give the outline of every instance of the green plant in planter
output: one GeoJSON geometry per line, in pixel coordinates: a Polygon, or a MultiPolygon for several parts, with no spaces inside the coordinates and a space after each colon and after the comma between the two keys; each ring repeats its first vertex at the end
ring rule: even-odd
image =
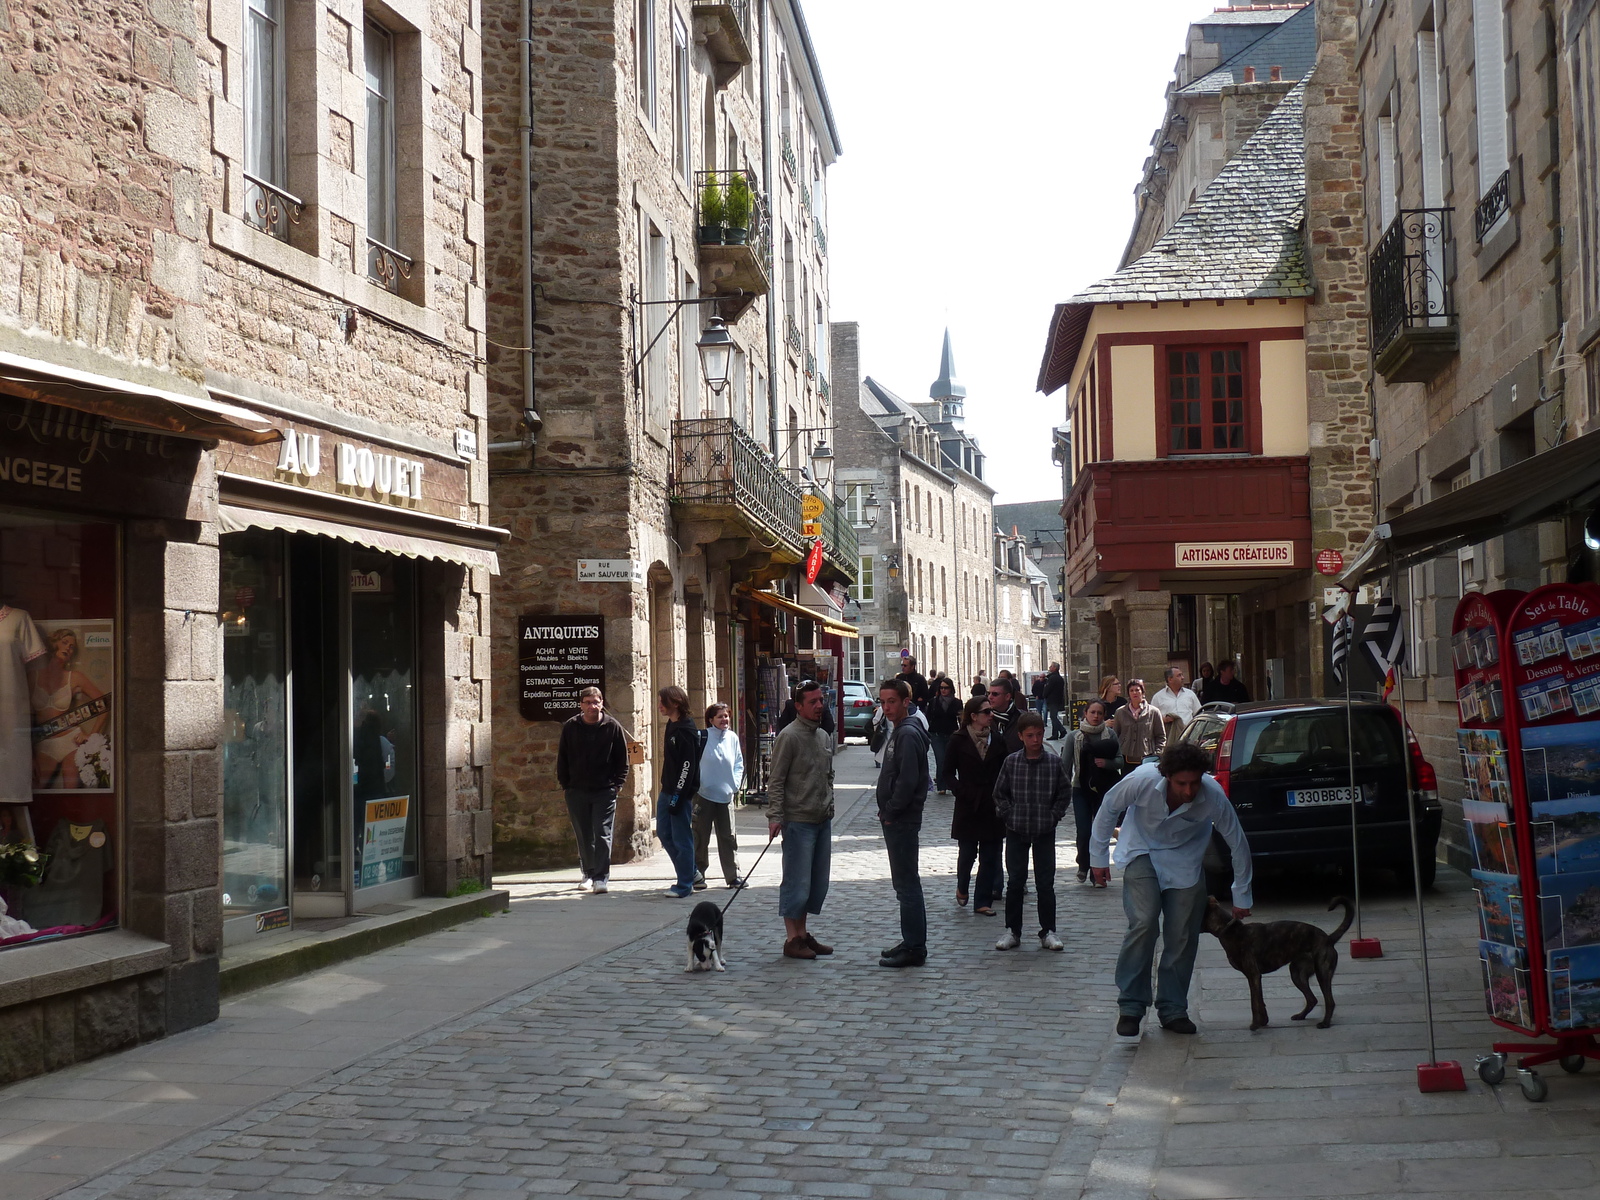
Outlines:
{"type": "Polygon", "coordinates": [[[700,216],[699,239],[701,244],[719,244],[723,242],[726,219],[726,200],[724,192],[715,176],[708,176],[703,186],[700,201],[700,216]]]}
{"type": "Polygon", "coordinates": [[[36,886],[42,879],[49,857],[32,844],[25,842],[0,844],[0,884],[24,887],[36,886]]]}
{"type": "Polygon", "coordinates": [[[735,172],[728,185],[725,208],[726,228],[725,239],[728,244],[746,244],[754,209],[754,195],[747,178],[743,172],[735,172]]]}

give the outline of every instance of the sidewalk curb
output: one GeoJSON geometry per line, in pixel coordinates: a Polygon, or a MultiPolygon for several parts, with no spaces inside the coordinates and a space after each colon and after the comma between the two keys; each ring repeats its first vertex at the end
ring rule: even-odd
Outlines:
{"type": "Polygon", "coordinates": [[[1132,1065],[1115,1098],[1096,1153],[1089,1168],[1081,1200],[1149,1200],[1161,1158],[1161,1150],[1173,1123],[1172,1112],[1179,1099],[1178,1085],[1188,1063],[1190,1040],[1181,1035],[1163,1035],[1158,1030],[1147,1030],[1135,1046],[1130,1046],[1132,1065]]]}

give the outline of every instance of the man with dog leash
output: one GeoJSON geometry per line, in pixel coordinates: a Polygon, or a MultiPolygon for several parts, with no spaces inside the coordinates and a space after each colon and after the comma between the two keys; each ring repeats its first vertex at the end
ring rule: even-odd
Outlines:
{"type": "Polygon", "coordinates": [[[1211,755],[1194,743],[1168,742],[1157,763],[1140,766],[1108,791],[1092,825],[1090,877],[1098,887],[1110,882],[1110,838],[1120,824],[1115,861],[1124,871],[1123,900],[1128,926],[1114,974],[1119,990],[1117,1036],[1138,1037],[1143,1016],[1152,1003],[1151,972],[1157,935],[1163,944],[1153,1000],[1162,1029],[1190,1035],[1197,1031],[1188,1014],[1188,992],[1208,898],[1202,862],[1214,827],[1231,849],[1233,866],[1232,913],[1237,919],[1250,915],[1252,868],[1249,847],[1227,795],[1210,775],[1211,755]]]}
{"type": "Polygon", "coordinates": [[[831,822],[834,815],[833,788],[833,736],[821,727],[826,702],[820,684],[810,680],[800,684],[794,696],[796,718],[774,738],[767,785],[769,840],[783,836],[782,878],[779,891],[779,905],[785,928],[784,956],[809,960],[834,953],[832,947],[820,943],[807,929],[807,916],[819,914],[828,890],[831,865],[831,822]]]}

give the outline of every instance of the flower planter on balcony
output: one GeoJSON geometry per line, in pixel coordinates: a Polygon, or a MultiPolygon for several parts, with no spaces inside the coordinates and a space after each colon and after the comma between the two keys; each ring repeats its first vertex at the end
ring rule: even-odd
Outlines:
{"type": "MultiPolygon", "coordinates": [[[[726,170],[696,173],[697,210],[703,205],[708,183],[714,184],[713,192],[723,197],[724,212],[712,214],[716,219],[707,224],[706,214],[698,211],[700,284],[703,294],[729,297],[719,306],[724,319],[735,322],[757,297],[770,292],[770,267],[767,213],[755,180],[747,172],[726,170]],[[737,225],[727,220],[728,198],[735,175],[748,184],[749,204],[748,225],[737,225]]],[[[709,5],[700,7],[719,8],[723,5],[709,5]]]]}

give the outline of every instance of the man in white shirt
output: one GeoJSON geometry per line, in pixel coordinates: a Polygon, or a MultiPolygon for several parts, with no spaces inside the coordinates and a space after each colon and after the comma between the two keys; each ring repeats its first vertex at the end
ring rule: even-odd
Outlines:
{"type": "Polygon", "coordinates": [[[1165,673],[1166,686],[1160,689],[1150,698],[1150,704],[1160,712],[1164,723],[1165,741],[1171,743],[1181,731],[1200,711],[1202,704],[1195,692],[1184,686],[1185,678],[1183,670],[1178,667],[1168,667],[1165,673]]]}
{"type": "Polygon", "coordinates": [[[1156,938],[1160,936],[1163,946],[1153,1000],[1163,1029],[1188,1035],[1197,1031],[1187,1012],[1187,996],[1208,898],[1202,863],[1214,827],[1231,849],[1233,865],[1232,912],[1238,919],[1249,915],[1252,902],[1252,864],[1248,844],[1226,793],[1210,775],[1211,756],[1197,744],[1168,742],[1158,763],[1141,766],[1108,791],[1093,824],[1090,849],[1091,879],[1101,887],[1110,881],[1110,838],[1120,824],[1115,861],[1124,871],[1123,902],[1129,925],[1114,973],[1119,990],[1117,1036],[1138,1037],[1142,1017],[1152,1002],[1151,973],[1156,938]]]}

